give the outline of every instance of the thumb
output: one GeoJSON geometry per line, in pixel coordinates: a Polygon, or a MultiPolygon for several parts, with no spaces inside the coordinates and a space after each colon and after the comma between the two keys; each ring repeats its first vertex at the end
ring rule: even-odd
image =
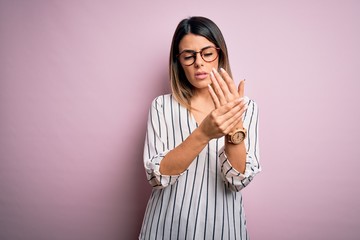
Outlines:
{"type": "Polygon", "coordinates": [[[245,79],[244,79],[242,80],[241,80],[238,86],[238,91],[240,98],[243,97],[244,97],[244,91],[245,79]]]}

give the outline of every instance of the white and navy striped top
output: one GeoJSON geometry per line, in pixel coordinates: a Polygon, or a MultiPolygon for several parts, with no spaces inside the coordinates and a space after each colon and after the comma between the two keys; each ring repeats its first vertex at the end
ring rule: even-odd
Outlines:
{"type": "Polygon", "coordinates": [[[159,171],[160,162],[167,153],[186,139],[198,126],[194,118],[188,110],[177,102],[170,93],[157,97],[152,103],[149,114],[144,150],[144,164],[148,180],[153,188],[145,213],[139,239],[163,240],[204,239],[248,239],[245,216],[242,201],[241,189],[247,186],[261,169],[259,162],[258,115],[258,108],[255,102],[248,98],[248,108],[244,115],[243,125],[249,131],[245,142],[247,151],[246,168],[245,173],[241,174],[232,167],[224,152],[224,137],[211,140],[191,164],[188,169],[181,174],[174,176],[162,175],[159,171]]]}

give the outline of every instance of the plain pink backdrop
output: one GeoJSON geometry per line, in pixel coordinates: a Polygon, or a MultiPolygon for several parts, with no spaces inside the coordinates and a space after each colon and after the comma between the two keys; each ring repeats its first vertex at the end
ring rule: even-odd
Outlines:
{"type": "Polygon", "coordinates": [[[183,18],[194,15],[207,16],[216,22],[222,30],[228,45],[235,81],[246,78],[246,94],[257,102],[260,108],[260,130],[261,162],[264,169],[243,192],[249,231],[252,239],[358,239],[360,235],[360,189],[359,184],[360,150],[358,136],[360,132],[359,92],[360,70],[360,2],[355,0],[256,1],[168,1],[164,0],[136,1],[40,1],[0,0],[0,240],[94,240],[137,239],[150,190],[142,164],[142,154],[148,108],[152,99],[158,95],[169,91],[167,68],[171,38],[177,24],[183,18]]]}

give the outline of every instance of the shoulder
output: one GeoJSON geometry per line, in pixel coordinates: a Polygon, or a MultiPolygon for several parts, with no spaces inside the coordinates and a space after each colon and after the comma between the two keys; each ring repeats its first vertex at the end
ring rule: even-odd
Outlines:
{"type": "Polygon", "coordinates": [[[154,108],[154,107],[158,109],[160,106],[161,108],[165,105],[167,105],[172,101],[174,101],[174,99],[173,95],[169,93],[169,94],[160,95],[156,97],[152,100],[151,106],[154,108]]]}
{"type": "Polygon", "coordinates": [[[165,94],[157,96],[152,100],[152,105],[155,104],[161,104],[165,102],[170,101],[172,97],[172,94],[165,94]]]}
{"type": "Polygon", "coordinates": [[[173,95],[174,94],[169,93],[169,94],[160,95],[156,97],[152,100],[152,105],[157,104],[166,104],[172,102],[177,102],[173,95]]]}

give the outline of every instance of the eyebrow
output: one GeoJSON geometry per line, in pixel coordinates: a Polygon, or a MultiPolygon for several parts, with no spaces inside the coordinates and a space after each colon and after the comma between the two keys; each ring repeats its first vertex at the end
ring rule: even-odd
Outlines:
{"type": "MultiPolygon", "coordinates": [[[[185,49],[181,51],[180,52],[180,53],[185,52],[197,52],[195,50],[189,49],[185,49]]],[[[210,45],[206,46],[200,49],[200,51],[207,48],[212,47],[217,47],[215,46],[210,45]]]]}

